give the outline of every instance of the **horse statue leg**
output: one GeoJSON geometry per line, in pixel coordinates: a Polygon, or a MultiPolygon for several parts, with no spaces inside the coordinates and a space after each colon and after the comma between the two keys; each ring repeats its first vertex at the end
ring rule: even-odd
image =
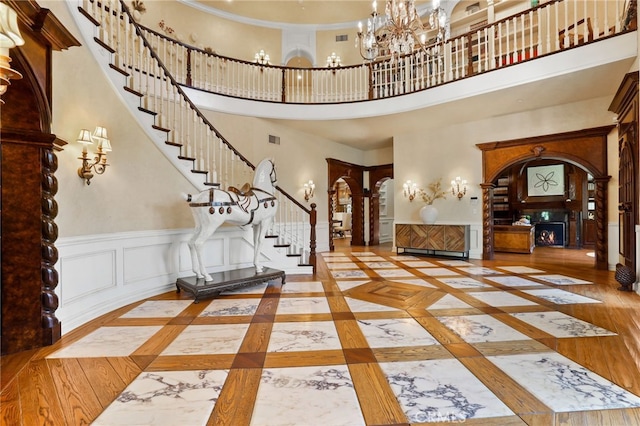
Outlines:
{"type": "Polygon", "coordinates": [[[265,238],[266,233],[270,226],[273,219],[271,218],[266,218],[261,221],[253,226],[254,236],[254,265],[257,273],[261,273],[264,269],[260,263],[260,254],[261,246],[265,238]]]}
{"type": "Polygon", "coordinates": [[[202,249],[204,244],[215,231],[224,221],[220,215],[209,215],[207,209],[200,208],[196,211],[194,208],[193,213],[196,224],[196,231],[189,243],[189,247],[191,251],[192,262],[192,266],[197,278],[203,278],[207,281],[212,281],[213,279],[206,269],[205,263],[203,262],[202,249]]]}

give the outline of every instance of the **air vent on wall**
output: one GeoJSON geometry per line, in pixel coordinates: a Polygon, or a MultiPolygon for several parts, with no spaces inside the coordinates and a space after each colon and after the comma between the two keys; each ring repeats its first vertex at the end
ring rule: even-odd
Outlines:
{"type": "Polygon", "coordinates": [[[348,41],[348,35],[346,34],[342,34],[344,35],[336,35],[336,42],[343,42],[348,41]]]}
{"type": "Polygon", "coordinates": [[[269,143],[274,144],[280,145],[280,138],[279,136],[269,135],[269,140],[268,138],[269,143]]]}

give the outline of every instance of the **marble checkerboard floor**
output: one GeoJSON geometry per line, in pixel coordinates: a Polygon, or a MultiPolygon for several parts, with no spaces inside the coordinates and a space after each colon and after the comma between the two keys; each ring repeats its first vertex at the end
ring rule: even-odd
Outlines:
{"type": "Polygon", "coordinates": [[[139,368],[120,389],[112,390],[90,422],[95,425],[203,425],[207,424],[258,425],[395,425],[466,421],[470,424],[557,424],[567,421],[593,425],[592,419],[620,419],[621,423],[637,424],[640,419],[637,372],[625,377],[606,362],[595,362],[603,347],[618,348],[624,339],[615,325],[595,315],[606,308],[607,298],[638,297],[633,293],[617,294],[611,285],[524,264],[427,258],[357,248],[343,252],[323,253],[319,258],[319,272],[314,278],[289,276],[283,287],[278,281],[236,291],[194,304],[187,295],[171,292],[121,309],[92,330],[46,355],[46,361],[63,363],[81,359],[132,360],[139,368]]]}

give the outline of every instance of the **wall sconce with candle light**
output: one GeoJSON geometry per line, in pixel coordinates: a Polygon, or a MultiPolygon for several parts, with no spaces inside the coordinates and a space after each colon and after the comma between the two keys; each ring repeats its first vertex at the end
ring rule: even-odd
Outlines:
{"type": "MultiPolygon", "coordinates": [[[[6,92],[10,83],[10,79],[21,79],[22,75],[17,71],[11,68],[10,64],[11,60],[9,53],[9,49],[26,43],[20,34],[17,22],[17,15],[15,11],[5,3],[0,3],[0,96],[6,92]]],[[[0,100],[0,104],[4,104],[4,101],[0,100]]]]}
{"type": "Polygon", "coordinates": [[[458,200],[462,200],[461,199],[466,193],[466,189],[467,181],[458,176],[453,180],[451,182],[451,186],[452,194],[458,198],[458,200]]]}
{"type": "Polygon", "coordinates": [[[82,157],[77,157],[82,161],[82,165],[78,170],[78,175],[86,181],[87,185],[90,185],[90,181],[94,175],[93,173],[102,174],[106,171],[107,165],[107,152],[112,151],[111,145],[107,135],[107,130],[103,127],[99,126],[95,128],[93,135],[88,129],[82,129],[78,137],[77,142],[83,144],[82,157]],[[87,150],[87,145],[93,145],[94,141],[97,143],[97,148],[93,162],[89,158],[87,150]]]}
{"type": "Polygon", "coordinates": [[[270,59],[269,55],[265,53],[266,52],[262,49],[254,55],[254,62],[261,65],[269,65],[270,63],[270,59]]]}
{"type": "Polygon", "coordinates": [[[314,196],[315,186],[315,185],[312,180],[310,180],[302,186],[304,186],[304,197],[307,202],[314,196]]]}
{"type": "Polygon", "coordinates": [[[410,202],[413,201],[417,193],[418,188],[416,183],[411,181],[412,180],[407,180],[403,185],[403,191],[404,197],[409,199],[410,202]]]}

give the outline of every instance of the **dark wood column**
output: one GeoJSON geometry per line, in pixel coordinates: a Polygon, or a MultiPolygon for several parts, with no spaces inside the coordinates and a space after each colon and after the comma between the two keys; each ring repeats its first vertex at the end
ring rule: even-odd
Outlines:
{"type": "Polygon", "coordinates": [[[482,189],[483,211],[483,260],[491,260],[494,256],[493,233],[493,205],[492,201],[493,197],[493,189],[495,185],[491,183],[484,183],[480,185],[482,189]]]}
{"type": "Polygon", "coordinates": [[[2,354],[13,353],[52,344],[60,338],[62,326],[54,314],[59,305],[55,290],[58,283],[58,275],[54,267],[58,256],[55,244],[58,234],[55,218],[59,209],[55,200],[58,185],[54,174],[57,168],[57,160],[54,151],[66,143],[51,135],[52,51],[81,45],[47,9],[42,8],[33,0],[18,1],[2,1],[17,11],[20,31],[26,43],[10,50],[12,65],[25,78],[12,81],[3,97],[2,114],[2,131],[0,136],[1,196],[0,224],[2,237],[0,241],[1,263],[1,334],[2,354]]]}
{"type": "Polygon", "coordinates": [[[596,269],[607,270],[608,268],[608,248],[606,243],[608,238],[606,213],[608,204],[607,199],[607,187],[611,176],[607,176],[603,177],[595,177],[595,200],[597,208],[595,212],[596,218],[596,246],[595,250],[596,262],[596,269]]]}

